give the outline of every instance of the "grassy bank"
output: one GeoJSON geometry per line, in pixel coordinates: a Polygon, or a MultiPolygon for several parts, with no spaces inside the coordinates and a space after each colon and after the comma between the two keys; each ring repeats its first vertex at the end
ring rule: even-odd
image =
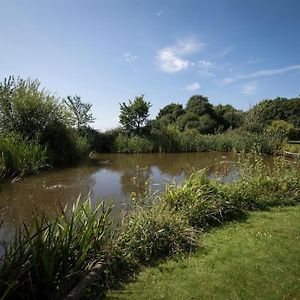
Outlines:
{"type": "Polygon", "coordinates": [[[261,156],[252,154],[240,157],[239,166],[242,173],[239,181],[224,185],[218,181],[209,181],[204,171],[194,173],[181,185],[170,186],[158,197],[149,193],[133,194],[134,208],[117,223],[111,221],[108,210],[102,205],[95,209],[88,201],[83,205],[79,204],[70,211],[60,211],[55,218],[36,218],[32,225],[19,230],[12,242],[6,249],[0,269],[0,295],[5,295],[7,299],[38,299],[42,296],[46,299],[60,299],[70,291],[88,270],[100,262],[103,267],[100,276],[95,285],[86,291],[86,297],[90,298],[110,288],[125,278],[129,278],[140,270],[142,266],[147,266],[174,254],[194,251],[200,246],[197,239],[198,233],[232,220],[236,220],[246,217],[249,211],[266,209],[281,205],[296,205],[300,199],[300,179],[299,164],[295,161],[288,161],[281,157],[276,158],[275,167],[271,170],[264,165],[261,156]]]}
{"type": "Polygon", "coordinates": [[[299,263],[300,259],[300,217],[300,206],[285,208],[277,208],[267,212],[253,212],[245,222],[237,222],[231,223],[221,228],[215,229],[202,236],[201,241],[203,248],[191,256],[169,260],[153,268],[148,268],[141,272],[134,283],[127,285],[121,290],[109,293],[108,299],[210,299],[300,299],[299,281],[300,277],[299,263]]]}

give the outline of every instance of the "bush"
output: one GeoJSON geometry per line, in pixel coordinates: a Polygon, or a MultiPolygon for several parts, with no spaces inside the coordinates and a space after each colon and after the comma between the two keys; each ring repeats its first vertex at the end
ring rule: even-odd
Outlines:
{"type": "Polygon", "coordinates": [[[138,207],[130,216],[123,227],[120,236],[119,244],[123,248],[125,252],[131,255],[139,261],[143,263],[152,262],[157,259],[170,255],[184,251],[189,251],[195,248],[196,244],[196,239],[195,230],[188,224],[188,220],[183,215],[175,213],[165,209],[162,205],[154,205],[148,209],[146,208],[138,207]]]}
{"type": "Polygon", "coordinates": [[[154,146],[152,142],[148,139],[137,136],[130,136],[132,137],[123,134],[119,134],[115,141],[115,149],[117,152],[124,153],[144,153],[151,152],[154,150],[154,146]]]}
{"type": "Polygon", "coordinates": [[[21,176],[25,174],[35,173],[39,170],[47,166],[47,154],[46,156],[47,149],[39,144],[39,139],[37,138],[30,140],[28,138],[24,138],[20,135],[11,133],[0,137],[0,177],[9,176],[21,176]]]}

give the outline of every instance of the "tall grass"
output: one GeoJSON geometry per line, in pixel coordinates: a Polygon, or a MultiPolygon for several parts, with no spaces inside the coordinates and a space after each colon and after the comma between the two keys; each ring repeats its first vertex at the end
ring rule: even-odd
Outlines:
{"type": "Polygon", "coordinates": [[[249,152],[254,148],[260,153],[273,154],[280,148],[280,141],[272,137],[266,135],[246,132],[240,132],[236,130],[226,132],[221,134],[207,135],[200,134],[197,130],[191,129],[181,132],[171,126],[154,132],[147,138],[135,137],[128,137],[120,134],[115,141],[115,151],[125,153],[148,152],[196,152],[219,151],[228,152],[226,151],[249,152]]]}
{"type": "Polygon", "coordinates": [[[105,245],[110,233],[108,229],[110,225],[110,221],[109,217],[110,209],[105,208],[103,203],[93,208],[91,204],[88,200],[82,204],[79,198],[77,202],[73,207],[69,217],[66,210],[61,210],[59,214],[51,221],[45,217],[36,217],[30,227],[24,226],[24,228],[17,230],[14,238],[10,245],[6,247],[0,270],[0,289],[3,298],[22,299],[40,299],[43,297],[47,299],[60,298],[80,279],[82,273],[97,259],[101,259],[104,254],[105,245]]]}
{"type": "Polygon", "coordinates": [[[38,139],[36,138],[32,140],[25,138],[18,134],[11,133],[0,137],[0,178],[6,176],[21,176],[25,174],[36,173],[38,170],[47,166],[47,161],[46,148],[40,145],[38,139]]]}
{"type": "Polygon", "coordinates": [[[154,149],[154,145],[151,140],[144,138],[136,136],[130,136],[119,134],[115,141],[115,145],[114,147],[117,152],[124,153],[143,153],[152,152],[154,149]]]}

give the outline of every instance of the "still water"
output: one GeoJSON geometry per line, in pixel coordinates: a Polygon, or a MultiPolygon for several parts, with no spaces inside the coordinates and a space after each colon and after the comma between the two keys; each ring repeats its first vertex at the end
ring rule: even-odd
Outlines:
{"type": "Polygon", "coordinates": [[[139,154],[97,154],[90,160],[77,167],[51,170],[46,172],[42,172],[37,175],[25,177],[14,183],[4,183],[0,185],[0,220],[3,220],[2,234],[6,235],[3,231],[11,231],[14,226],[23,222],[28,222],[35,211],[43,211],[49,214],[56,212],[59,203],[62,208],[66,205],[71,206],[81,193],[83,199],[90,192],[91,199],[94,203],[97,199],[114,200],[115,210],[127,207],[130,203],[130,194],[138,189],[143,187],[146,180],[151,180],[151,191],[162,191],[166,184],[174,182],[180,183],[191,170],[199,170],[207,167],[210,176],[222,176],[224,181],[231,180],[237,175],[232,163],[233,158],[231,153],[208,152],[210,153],[139,154]],[[133,176],[137,179],[137,184],[133,184],[133,176]]]}

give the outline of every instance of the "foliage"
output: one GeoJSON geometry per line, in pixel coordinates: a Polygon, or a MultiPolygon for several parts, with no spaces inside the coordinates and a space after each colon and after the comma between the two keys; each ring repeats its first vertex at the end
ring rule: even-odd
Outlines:
{"type": "Polygon", "coordinates": [[[154,148],[154,147],[153,143],[149,140],[138,136],[134,136],[130,137],[129,136],[120,134],[116,139],[115,142],[115,148],[117,152],[126,153],[143,153],[152,152],[154,148]]]}
{"type": "Polygon", "coordinates": [[[2,297],[10,299],[45,299],[62,298],[65,294],[81,277],[81,273],[88,269],[95,259],[103,257],[107,240],[110,236],[110,221],[109,216],[110,212],[110,208],[105,208],[103,203],[93,208],[89,200],[80,204],[80,197],[73,207],[69,217],[64,208],[52,221],[44,217],[36,217],[30,226],[16,231],[13,241],[6,249],[0,269],[0,289],[2,297]]]}
{"type": "Polygon", "coordinates": [[[164,152],[194,152],[217,151],[221,151],[225,152],[229,151],[244,152],[250,152],[254,148],[259,152],[267,154],[273,154],[281,148],[281,141],[275,137],[262,134],[259,134],[234,130],[220,134],[208,135],[200,134],[198,129],[187,129],[183,131],[179,131],[176,127],[170,125],[159,129],[153,129],[148,138],[129,137],[121,133],[115,141],[115,151],[118,152],[130,153],[139,152],[151,152],[155,151],[164,152]]]}
{"type": "Polygon", "coordinates": [[[291,124],[282,120],[275,120],[271,122],[271,123],[266,129],[266,133],[272,136],[276,136],[277,138],[282,140],[286,138],[291,132],[294,128],[295,127],[291,124]]]}
{"type": "Polygon", "coordinates": [[[186,111],[189,112],[193,113],[199,116],[201,116],[205,114],[212,116],[214,115],[213,106],[209,103],[208,98],[201,95],[195,95],[191,97],[190,97],[186,105],[186,111]]]}
{"type": "Polygon", "coordinates": [[[81,97],[80,97],[76,95],[72,97],[67,95],[67,99],[64,100],[64,102],[68,108],[70,112],[71,118],[71,122],[76,125],[77,129],[79,129],[87,127],[89,123],[93,123],[95,120],[91,112],[92,104],[84,103],[82,102],[81,97]]]}
{"type": "Polygon", "coordinates": [[[67,124],[66,116],[63,107],[56,98],[48,93],[44,89],[40,89],[40,82],[36,80],[25,80],[18,78],[10,77],[2,83],[0,83],[0,132],[6,133],[15,132],[27,137],[32,138],[38,135],[42,137],[49,129],[57,124],[67,124]]]}
{"type": "Polygon", "coordinates": [[[180,215],[171,212],[160,205],[154,205],[149,208],[138,207],[134,211],[125,222],[121,232],[119,242],[121,247],[128,253],[133,253],[136,258],[142,263],[151,262],[157,259],[184,251],[189,251],[196,247],[196,240],[195,231],[188,223],[187,219],[180,215]]]}
{"type": "Polygon", "coordinates": [[[0,136],[0,178],[6,176],[21,176],[25,174],[35,173],[39,170],[46,167],[47,163],[46,148],[40,145],[38,138],[31,140],[27,138],[23,138],[20,134],[11,133],[0,136]]]}
{"type": "Polygon", "coordinates": [[[291,98],[290,99],[284,98],[277,98],[273,100],[266,100],[262,101],[256,105],[248,112],[246,117],[247,123],[261,124],[264,126],[268,125],[274,120],[282,120],[288,122],[296,127],[300,127],[300,117],[299,119],[300,111],[300,97],[291,98]]]}
{"type": "Polygon", "coordinates": [[[129,133],[141,134],[142,127],[145,125],[149,116],[149,109],[151,106],[150,102],[145,101],[144,99],[144,95],[136,97],[134,101],[129,100],[129,104],[128,105],[124,102],[120,104],[120,122],[126,131],[129,133]]]}

